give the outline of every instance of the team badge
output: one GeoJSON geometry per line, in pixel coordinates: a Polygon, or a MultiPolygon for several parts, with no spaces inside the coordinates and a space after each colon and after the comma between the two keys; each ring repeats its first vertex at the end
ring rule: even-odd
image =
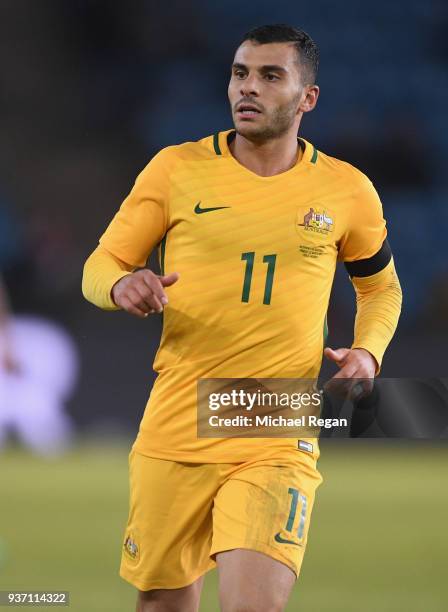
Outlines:
{"type": "Polygon", "coordinates": [[[333,232],[335,223],[333,214],[327,209],[316,204],[307,208],[300,208],[297,215],[296,226],[297,231],[301,233],[304,231],[314,234],[327,235],[333,232]]]}
{"type": "Polygon", "coordinates": [[[124,548],[128,555],[134,560],[138,558],[139,554],[139,549],[137,545],[131,536],[127,536],[124,543],[124,548]]]}

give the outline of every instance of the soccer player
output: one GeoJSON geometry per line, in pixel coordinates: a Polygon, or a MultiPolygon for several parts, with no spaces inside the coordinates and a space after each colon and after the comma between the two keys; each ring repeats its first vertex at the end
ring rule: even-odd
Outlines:
{"type": "Polygon", "coordinates": [[[385,350],[395,330],[401,306],[401,292],[389,246],[379,197],[368,178],[349,164],[328,156],[297,135],[303,114],[314,110],[320,90],[316,84],[318,49],[307,33],[287,25],[268,25],[246,33],[234,56],[228,92],[235,129],[161,150],[144,169],[84,266],[83,291],[86,298],[103,309],[121,309],[142,318],[163,311],[163,333],[153,368],[158,372],[130,457],[130,513],[123,540],[121,576],[138,588],[137,611],[166,610],[197,611],[204,573],[217,565],[221,610],[283,611],[303,560],[315,491],[322,479],[315,466],[319,453],[316,439],[304,445],[290,438],[198,438],[197,433],[197,382],[199,378],[317,378],[323,353],[340,366],[338,377],[372,378],[378,373],[385,350]],[[352,348],[324,349],[325,319],[337,260],[344,261],[356,292],[357,310],[352,348]],[[158,244],[161,275],[144,268],[151,250],[158,244]]]}

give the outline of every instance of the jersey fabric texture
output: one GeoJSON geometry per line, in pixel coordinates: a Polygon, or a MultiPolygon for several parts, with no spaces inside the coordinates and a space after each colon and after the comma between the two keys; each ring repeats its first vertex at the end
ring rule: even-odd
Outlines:
{"type": "MultiPolygon", "coordinates": [[[[370,180],[353,166],[317,151],[312,144],[300,138],[303,156],[290,170],[271,177],[261,177],[237,162],[229,150],[228,139],[235,133],[231,129],[201,140],[169,147],[159,152],[138,176],[135,185],[101,238],[100,247],[132,269],[144,266],[151,251],[158,245],[162,273],[179,272],[179,281],[166,290],[169,300],[163,314],[163,333],[153,367],[158,372],[133,449],[142,454],[154,458],[203,463],[222,463],[290,456],[298,451],[296,438],[221,439],[197,438],[197,379],[202,378],[317,378],[321,365],[327,309],[337,260],[348,262],[371,259],[381,250],[387,236],[381,202],[370,180]]],[[[363,330],[362,320],[355,330],[354,345],[369,350],[380,365],[385,346],[363,330]]],[[[314,456],[318,456],[318,446],[314,440],[314,456]]],[[[117,279],[128,272],[118,270],[117,279]]],[[[115,308],[109,296],[108,308],[115,308]]]]}

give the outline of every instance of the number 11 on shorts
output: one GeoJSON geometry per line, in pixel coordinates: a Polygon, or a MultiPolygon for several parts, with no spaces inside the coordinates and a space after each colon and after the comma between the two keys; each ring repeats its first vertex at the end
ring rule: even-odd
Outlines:
{"type": "Polygon", "coordinates": [[[300,493],[297,489],[293,488],[288,488],[288,494],[292,495],[290,511],[287,523],[285,527],[286,531],[292,532],[293,527],[295,522],[297,511],[298,502],[301,501],[301,508],[299,524],[297,533],[299,540],[302,539],[304,531],[305,525],[306,516],[307,508],[307,500],[306,496],[300,493]]]}

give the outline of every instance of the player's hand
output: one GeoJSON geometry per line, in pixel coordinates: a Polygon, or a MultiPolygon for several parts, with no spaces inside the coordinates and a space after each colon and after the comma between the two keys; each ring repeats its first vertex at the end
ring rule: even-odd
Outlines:
{"type": "Polygon", "coordinates": [[[326,358],[336,363],[340,369],[334,378],[373,378],[377,368],[377,364],[375,359],[370,352],[365,349],[360,348],[350,349],[346,348],[332,349],[328,346],[324,350],[324,354],[326,358]]]}
{"type": "Polygon", "coordinates": [[[360,348],[350,349],[346,348],[332,349],[327,346],[324,350],[324,354],[326,358],[336,363],[340,369],[325,386],[326,391],[337,394],[339,396],[347,396],[354,400],[357,400],[371,392],[373,388],[373,381],[377,367],[377,362],[371,353],[365,349],[360,348]]]}
{"type": "Polygon", "coordinates": [[[179,278],[179,274],[175,272],[168,275],[160,276],[155,274],[147,268],[127,275],[122,278],[112,287],[111,296],[115,304],[127,312],[142,318],[156,312],[161,313],[164,307],[168,302],[168,298],[164,289],[174,284],[179,278]]]}

